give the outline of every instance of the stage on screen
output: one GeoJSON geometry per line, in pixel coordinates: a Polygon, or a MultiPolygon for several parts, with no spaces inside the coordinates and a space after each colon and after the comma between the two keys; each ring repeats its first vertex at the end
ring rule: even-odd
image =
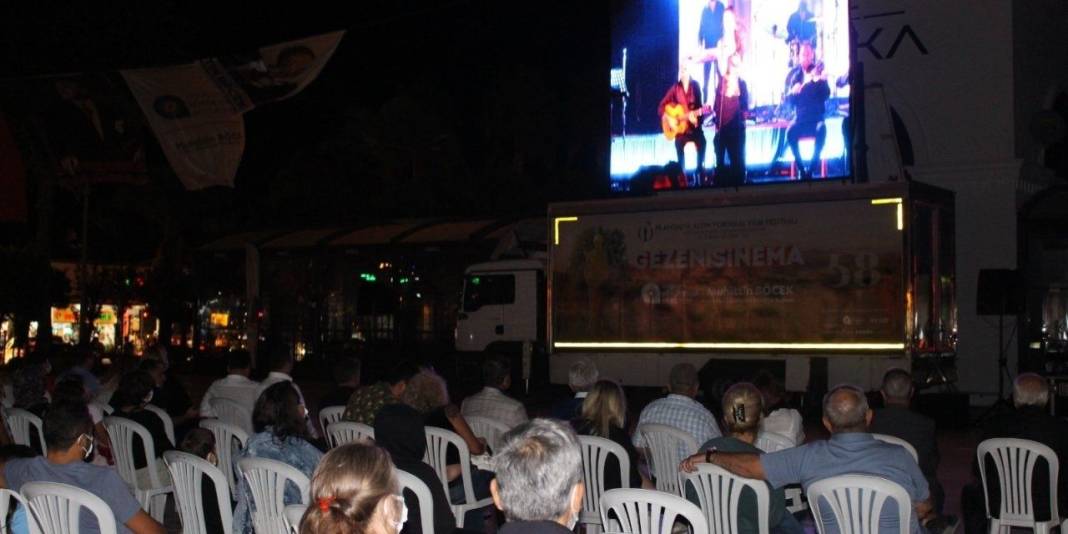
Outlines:
{"type": "Polygon", "coordinates": [[[726,186],[777,181],[837,178],[849,175],[850,52],[847,1],[840,0],[627,0],[612,21],[612,130],[610,167],[614,190],[628,190],[636,177],[668,181],[669,187],[726,186]]]}

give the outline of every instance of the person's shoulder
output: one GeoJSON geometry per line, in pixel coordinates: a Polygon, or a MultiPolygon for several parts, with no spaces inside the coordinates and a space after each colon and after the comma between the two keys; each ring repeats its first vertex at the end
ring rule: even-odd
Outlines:
{"type": "Polygon", "coordinates": [[[38,465],[45,459],[39,455],[34,457],[26,458],[16,458],[5,461],[3,469],[7,478],[17,477],[21,474],[26,472],[34,468],[34,466],[38,465]]]}

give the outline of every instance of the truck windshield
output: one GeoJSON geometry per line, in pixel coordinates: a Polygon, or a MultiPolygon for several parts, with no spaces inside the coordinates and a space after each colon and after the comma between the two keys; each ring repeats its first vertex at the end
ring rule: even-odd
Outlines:
{"type": "Polygon", "coordinates": [[[513,304],[515,299],[515,276],[511,274],[472,274],[466,276],[464,284],[463,301],[463,310],[468,312],[477,310],[483,306],[513,304]]]}

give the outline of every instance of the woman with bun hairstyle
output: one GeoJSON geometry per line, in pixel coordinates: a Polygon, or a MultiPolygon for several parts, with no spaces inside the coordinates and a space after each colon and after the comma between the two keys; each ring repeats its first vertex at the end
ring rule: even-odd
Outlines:
{"type": "Polygon", "coordinates": [[[407,513],[389,454],[383,449],[367,442],[355,442],[335,448],[325,455],[313,474],[310,489],[310,503],[301,521],[299,531],[303,534],[398,534],[407,520],[407,513]]]}

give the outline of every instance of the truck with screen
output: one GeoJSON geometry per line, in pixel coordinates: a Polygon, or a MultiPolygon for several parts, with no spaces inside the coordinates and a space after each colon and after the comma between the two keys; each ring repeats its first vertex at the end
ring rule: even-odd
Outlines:
{"type": "Polygon", "coordinates": [[[553,204],[548,207],[548,259],[482,263],[468,268],[457,335],[458,350],[484,350],[496,344],[521,343],[529,352],[546,354],[551,381],[566,384],[568,367],[578,356],[593,359],[603,375],[629,385],[662,386],[672,365],[686,361],[702,368],[711,360],[722,367],[732,362],[776,362],[783,367],[788,389],[800,391],[808,388],[813,358],[826,358],[828,380],[857,382],[864,387],[875,386],[889,367],[910,367],[913,356],[945,356],[954,353],[956,331],[952,193],[914,182],[874,184],[823,183],[662,194],[656,196],[553,204]]]}

